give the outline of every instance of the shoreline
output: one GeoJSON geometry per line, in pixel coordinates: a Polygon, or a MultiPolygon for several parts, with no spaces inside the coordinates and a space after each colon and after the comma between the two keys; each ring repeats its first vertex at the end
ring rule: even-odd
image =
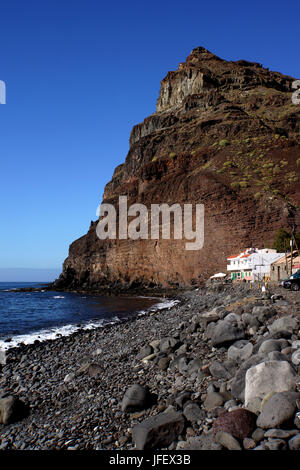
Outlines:
{"type": "MultiPolygon", "coordinates": [[[[180,301],[175,298],[169,298],[142,296],[137,296],[137,298],[151,298],[157,300],[153,305],[142,310],[135,310],[123,318],[119,318],[117,314],[112,318],[100,318],[97,320],[88,320],[85,322],[79,323],[70,323],[63,325],[59,325],[30,332],[13,335],[8,335],[8,338],[4,339],[0,339],[0,352],[6,352],[14,348],[18,348],[24,344],[27,345],[32,344],[36,341],[42,343],[49,340],[54,341],[60,338],[67,337],[81,331],[87,331],[101,328],[105,328],[111,325],[124,323],[128,321],[134,320],[138,317],[151,314],[161,310],[171,308],[180,301]]],[[[38,291],[43,292],[43,290],[38,291]]]]}
{"type": "MultiPolygon", "coordinates": [[[[90,330],[81,330],[68,336],[8,350],[8,363],[0,369],[0,394],[15,396],[29,407],[29,415],[11,424],[0,425],[1,444],[0,449],[59,450],[125,450],[139,448],[134,438],[134,428],[145,420],[176,415],[185,423],[178,436],[173,436],[168,444],[159,444],[154,448],[171,450],[208,449],[222,450],[224,446],[214,440],[212,429],[222,413],[243,409],[243,401],[232,396],[231,383],[242,364],[228,361],[228,345],[214,347],[209,333],[212,326],[225,321],[224,316],[235,315],[244,327],[244,341],[257,349],[261,341],[269,337],[268,324],[292,313],[300,318],[299,296],[295,293],[277,289],[275,302],[258,291],[251,291],[248,286],[213,286],[203,289],[188,291],[177,297],[181,301],[177,305],[146,315],[134,317],[123,322],[90,330]],[[125,392],[134,384],[148,388],[155,400],[151,405],[138,407],[135,411],[123,409],[125,392]],[[247,311],[252,309],[261,306],[274,311],[264,324],[259,322],[256,332],[246,325],[247,311]],[[212,406],[207,402],[218,399],[212,406]]],[[[255,446],[270,445],[270,438],[262,436],[255,446]]],[[[300,339],[296,330],[283,341],[300,339]]],[[[238,439],[238,445],[244,447],[243,440],[238,439]]],[[[291,354],[286,351],[287,357],[289,361],[291,354]]]]}

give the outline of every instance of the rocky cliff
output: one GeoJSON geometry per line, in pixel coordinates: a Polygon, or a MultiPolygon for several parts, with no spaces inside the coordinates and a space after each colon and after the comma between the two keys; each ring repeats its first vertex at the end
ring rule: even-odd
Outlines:
{"type": "Polygon", "coordinates": [[[107,285],[179,286],[199,282],[215,272],[226,270],[226,257],[250,246],[269,246],[277,229],[299,224],[300,188],[299,182],[300,158],[300,106],[292,103],[292,84],[295,79],[264,68],[260,64],[243,61],[229,62],[219,58],[201,46],[192,51],[184,63],[180,64],[177,71],[169,72],[162,81],[156,112],[134,127],[130,136],[130,149],[124,163],[116,168],[111,181],[106,185],[103,201],[118,205],[119,195],[127,195],[129,205],[138,201],[149,207],[153,203],[202,203],[205,207],[205,234],[204,247],[198,251],[186,251],[184,240],[99,240],[96,234],[97,222],[92,222],[88,233],[71,244],[68,257],[64,262],[62,274],[55,284],[57,288],[72,289],[97,289],[107,285]]]}

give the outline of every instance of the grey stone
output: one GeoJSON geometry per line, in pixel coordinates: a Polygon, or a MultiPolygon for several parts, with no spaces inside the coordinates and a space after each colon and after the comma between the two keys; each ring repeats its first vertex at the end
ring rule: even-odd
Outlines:
{"type": "Polygon", "coordinates": [[[264,428],[274,428],[279,427],[285,425],[289,423],[293,420],[296,409],[296,401],[300,396],[300,394],[292,391],[286,392],[276,393],[268,400],[263,408],[262,412],[257,420],[257,426],[264,428]]]}
{"type": "Polygon", "coordinates": [[[146,408],[149,404],[150,400],[150,393],[148,387],[142,386],[138,384],[134,384],[126,391],[124,396],[122,402],[121,408],[123,412],[130,412],[142,410],[146,408]]]}
{"type": "Polygon", "coordinates": [[[269,438],[275,438],[286,439],[291,437],[299,433],[299,430],[291,430],[273,429],[269,429],[264,433],[264,437],[269,438]]]}
{"type": "Polygon", "coordinates": [[[299,433],[293,437],[293,438],[288,441],[289,449],[292,450],[300,450],[300,433],[299,433]]]}
{"type": "Polygon", "coordinates": [[[293,363],[293,364],[298,365],[300,365],[300,349],[297,350],[292,354],[292,358],[291,359],[293,363]]]}
{"type": "Polygon", "coordinates": [[[28,412],[28,408],[23,401],[16,397],[11,395],[0,399],[0,422],[5,425],[13,423],[22,419],[27,416],[28,412]]]}
{"type": "Polygon", "coordinates": [[[187,352],[188,348],[187,344],[182,344],[177,350],[176,348],[175,354],[178,355],[183,354],[187,352]]]}
{"type": "Polygon", "coordinates": [[[214,333],[217,323],[213,322],[210,322],[205,331],[205,338],[210,339],[211,339],[214,333]]]}
{"type": "Polygon", "coordinates": [[[197,358],[196,358],[192,360],[188,363],[188,364],[186,369],[189,374],[191,374],[200,370],[201,370],[202,366],[203,366],[203,362],[201,359],[197,358]]]}
{"type": "Polygon", "coordinates": [[[281,349],[281,344],[279,340],[267,339],[269,340],[265,340],[261,345],[259,349],[258,354],[268,354],[269,352],[276,351],[280,351],[281,349]]]}
{"type": "Polygon", "coordinates": [[[147,345],[142,348],[137,356],[136,355],[137,360],[141,360],[150,355],[153,353],[153,348],[149,345],[147,345]]]}
{"type": "Polygon", "coordinates": [[[182,370],[186,370],[188,365],[188,358],[186,354],[182,354],[180,355],[175,357],[170,363],[169,368],[172,370],[177,370],[175,369],[182,370]]]}
{"type": "Polygon", "coordinates": [[[160,359],[159,358],[158,364],[158,368],[161,370],[167,370],[170,363],[170,359],[169,357],[165,357],[160,359]]]}
{"type": "Polygon", "coordinates": [[[243,445],[244,449],[248,450],[252,449],[256,446],[256,442],[253,439],[249,438],[244,438],[243,441],[243,445]]]}
{"type": "Polygon", "coordinates": [[[216,361],[214,361],[209,368],[209,370],[212,376],[217,379],[229,379],[231,376],[224,366],[220,363],[216,361]]]}
{"type": "Polygon", "coordinates": [[[287,450],[287,444],[284,440],[280,439],[273,439],[271,440],[266,442],[265,445],[265,449],[268,450],[274,451],[275,450],[287,450]]]}
{"type": "Polygon", "coordinates": [[[192,394],[193,393],[188,391],[184,391],[180,393],[179,394],[175,400],[176,404],[181,408],[185,407],[184,406],[184,403],[190,400],[192,394]]]}
{"type": "Polygon", "coordinates": [[[155,416],[153,416],[145,420],[134,427],[132,434],[137,450],[143,450],[148,448],[152,449],[161,446],[167,446],[177,439],[182,432],[184,427],[184,419],[182,414],[177,412],[169,412],[167,413],[161,413],[155,416]]]}
{"type": "Polygon", "coordinates": [[[222,445],[215,442],[214,441],[212,435],[212,433],[208,433],[206,434],[201,434],[200,436],[194,437],[189,437],[187,441],[183,441],[180,443],[178,443],[176,450],[188,450],[186,451],[195,450],[222,450],[222,445]]]}
{"type": "Polygon", "coordinates": [[[184,409],[183,413],[187,420],[193,423],[201,420],[205,418],[206,416],[205,412],[195,403],[188,403],[184,408],[184,409]]]}
{"type": "Polygon", "coordinates": [[[213,335],[211,339],[213,347],[219,347],[224,346],[241,339],[244,339],[245,335],[244,330],[238,326],[237,326],[230,322],[224,321],[226,320],[222,320],[215,326],[214,330],[213,335]]]}
{"type": "Polygon", "coordinates": [[[235,313],[232,312],[230,313],[224,317],[224,321],[228,321],[234,323],[238,323],[236,322],[240,321],[240,316],[235,313]]]}
{"type": "Polygon", "coordinates": [[[249,313],[243,313],[241,317],[242,322],[249,327],[259,327],[259,323],[258,319],[251,314],[249,313]]]}
{"type": "Polygon", "coordinates": [[[254,308],[253,306],[252,315],[254,315],[258,319],[260,323],[264,323],[276,313],[276,311],[273,307],[265,306],[255,306],[254,308]]]}
{"type": "Polygon", "coordinates": [[[292,334],[294,330],[297,330],[299,326],[299,321],[291,315],[292,316],[288,316],[282,317],[274,321],[268,328],[271,333],[284,332],[288,332],[292,334]]]}
{"type": "Polygon", "coordinates": [[[268,353],[267,358],[268,361],[286,361],[290,363],[291,363],[291,361],[287,355],[280,353],[282,352],[276,351],[272,351],[268,353]]]}
{"type": "Polygon", "coordinates": [[[261,442],[259,441],[263,440],[265,431],[263,429],[259,428],[257,428],[252,434],[252,436],[251,437],[257,442],[261,442]]]}
{"type": "Polygon", "coordinates": [[[250,357],[251,357],[253,350],[253,344],[249,342],[246,340],[241,340],[236,342],[232,345],[230,347],[228,350],[228,359],[236,361],[238,363],[240,363],[246,360],[250,357]]]}
{"type": "Polygon", "coordinates": [[[172,337],[166,337],[162,339],[161,340],[159,346],[160,351],[162,352],[166,352],[171,349],[172,350],[174,350],[178,343],[178,340],[172,337]]]}
{"type": "Polygon", "coordinates": [[[239,443],[232,435],[228,433],[223,431],[220,431],[216,433],[215,437],[215,441],[220,444],[224,447],[229,450],[242,450],[242,449],[239,443]]]}
{"type": "Polygon", "coordinates": [[[262,399],[258,397],[254,397],[249,400],[246,406],[247,409],[258,415],[261,411],[262,403],[263,400],[262,399]]]}
{"type": "Polygon", "coordinates": [[[219,393],[215,392],[212,392],[208,393],[206,398],[204,402],[204,406],[208,411],[218,406],[222,406],[224,402],[224,397],[219,393]]]}

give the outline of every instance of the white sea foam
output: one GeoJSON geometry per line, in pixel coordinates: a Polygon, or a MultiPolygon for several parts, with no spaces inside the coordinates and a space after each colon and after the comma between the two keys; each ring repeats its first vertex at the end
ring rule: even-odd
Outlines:
{"type": "Polygon", "coordinates": [[[66,297],[62,296],[55,296],[52,298],[57,299],[62,299],[66,297]]]}
{"type": "MultiPolygon", "coordinates": [[[[90,330],[109,325],[115,324],[121,321],[117,315],[110,319],[101,319],[92,321],[78,325],[74,324],[67,324],[67,325],[49,328],[26,334],[17,335],[11,337],[11,341],[7,342],[0,340],[0,350],[7,350],[11,348],[16,347],[22,343],[27,344],[25,345],[32,344],[37,340],[42,341],[57,339],[59,337],[68,336],[80,330],[90,330]]],[[[153,312],[173,307],[180,302],[178,300],[162,299],[162,301],[152,306],[146,310],[139,311],[137,315],[139,316],[143,316],[153,312]]],[[[130,319],[130,314],[126,317],[130,319]]],[[[60,298],[62,296],[56,296],[60,298]]]]}

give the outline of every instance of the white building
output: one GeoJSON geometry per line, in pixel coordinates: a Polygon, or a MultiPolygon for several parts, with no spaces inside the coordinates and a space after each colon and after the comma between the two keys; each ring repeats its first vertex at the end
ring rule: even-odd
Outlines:
{"type": "Polygon", "coordinates": [[[249,248],[237,255],[234,255],[227,258],[228,262],[227,269],[231,274],[231,278],[234,280],[244,280],[248,281],[257,280],[261,280],[270,278],[270,270],[271,264],[281,258],[285,253],[277,253],[276,250],[268,248],[261,249],[253,248],[249,248]]]}

